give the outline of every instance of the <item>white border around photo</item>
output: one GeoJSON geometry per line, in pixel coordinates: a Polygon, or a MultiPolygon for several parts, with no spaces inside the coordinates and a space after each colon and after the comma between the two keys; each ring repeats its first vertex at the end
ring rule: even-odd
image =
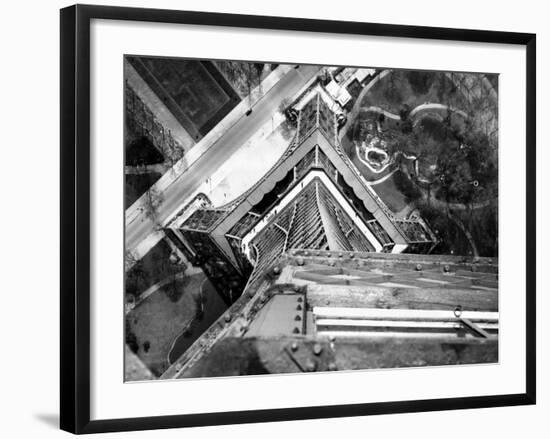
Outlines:
{"type": "Polygon", "coordinates": [[[525,247],[526,176],[525,113],[525,48],[520,46],[295,32],[97,20],[91,27],[91,259],[91,419],[104,419],[242,410],[507,394],[525,392],[525,247]],[[401,369],[252,377],[193,379],[125,384],[123,380],[123,220],[123,54],[272,61],[276,62],[486,72],[499,73],[499,306],[500,320],[499,343],[499,364],[401,369]]]}

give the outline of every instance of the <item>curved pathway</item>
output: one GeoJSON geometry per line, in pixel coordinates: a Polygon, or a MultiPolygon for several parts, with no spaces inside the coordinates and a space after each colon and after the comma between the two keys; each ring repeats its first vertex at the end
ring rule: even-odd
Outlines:
{"type": "Polygon", "coordinates": [[[376,106],[371,106],[367,107],[361,107],[358,112],[374,112],[379,114],[383,114],[386,117],[395,120],[401,120],[401,118],[399,115],[395,114],[376,106]]]}
{"type": "Polygon", "coordinates": [[[382,177],[376,180],[370,181],[367,183],[371,186],[376,185],[382,183],[393,176],[393,175],[399,168],[396,167],[388,173],[382,177]]]}
{"type": "MultiPolygon", "coordinates": [[[[468,119],[468,115],[463,111],[443,104],[431,103],[425,103],[416,107],[410,112],[410,116],[413,117],[421,112],[427,111],[440,110],[451,111],[468,119]]],[[[395,120],[401,120],[400,116],[376,106],[371,106],[367,107],[359,107],[356,113],[365,112],[373,112],[378,114],[382,114],[386,117],[395,120]]],[[[393,164],[393,157],[389,162],[379,169],[373,168],[368,161],[363,159],[360,153],[359,147],[355,144],[356,155],[361,162],[374,174],[379,174],[384,172],[387,168],[393,164]]],[[[352,113],[355,109],[355,106],[352,111],[352,113]]],[[[405,154],[406,159],[408,158],[405,154]]],[[[400,153],[404,155],[401,151],[400,153]]]]}
{"type": "Polygon", "coordinates": [[[133,307],[126,306],[126,314],[127,314],[138,306],[151,295],[157,291],[164,286],[175,280],[180,280],[185,276],[185,272],[181,272],[183,273],[178,273],[174,275],[169,276],[158,282],[154,284],[148,288],[136,298],[133,307]]]}
{"type": "MultiPolygon", "coordinates": [[[[176,336],[173,340],[172,342],[166,358],[168,364],[171,365],[172,363],[170,360],[170,355],[174,347],[180,336],[182,336],[186,330],[190,327],[194,320],[195,319],[191,319],[176,336]]],[[[204,297],[203,288],[204,284],[208,279],[206,276],[205,277],[201,283],[199,289],[199,295],[202,299],[204,297]]],[[[201,300],[201,304],[203,308],[201,311],[204,311],[204,305],[202,301],[201,300]]]]}
{"type": "MultiPolygon", "coordinates": [[[[448,211],[449,216],[462,231],[468,240],[473,252],[474,256],[478,256],[479,252],[471,234],[466,228],[460,219],[451,213],[451,210],[465,211],[469,209],[474,210],[484,208],[490,206],[494,200],[491,199],[469,204],[457,203],[449,203],[436,198],[433,193],[429,193],[422,187],[417,186],[421,191],[423,200],[427,200],[437,208],[448,211]]],[[[393,120],[401,120],[400,116],[376,106],[362,107],[361,104],[363,100],[372,87],[389,74],[390,70],[384,70],[365,87],[359,95],[352,109],[348,114],[348,121],[354,121],[357,116],[362,112],[375,112],[393,120]]],[[[415,107],[409,114],[410,118],[419,117],[421,112],[450,111],[461,116],[466,119],[470,118],[465,111],[447,105],[436,103],[425,103],[415,107]]],[[[377,170],[371,167],[366,161],[361,158],[357,145],[355,145],[357,157],[372,173],[377,174],[381,173],[387,169],[393,162],[393,160],[381,169],[377,170]]],[[[368,181],[369,185],[375,185],[382,182],[391,177],[397,168],[373,181],[368,181]]],[[[353,123],[347,123],[341,130],[339,134],[341,140],[353,123]]],[[[493,87],[483,84],[493,93],[491,97],[496,94],[493,87]]],[[[410,207],[408,206],[399,213],[403,213],[410,207]]]]}
{"type": "MultiPolygon", "coordinates": [[[[361,163],[367,167],[368,167],[369,171],[375,174],[380,174],[384,172],[393,162],[393,160],[391,157],[388,162],[379,169],[373,168],[368,161],[363,159],[361,153],[360,148],[356,143],[355,148],[355,152],[358,159],[361,163]]],[[[376,150],[383,151],[387,157],[387,153],[384,151],[377,148],[369,148],[368,147],[366,155],[370,151],[375,151],[379,152],[376,150]]]]}
{"type": "MultiPolygon", "coordinates": [[[[459,115],[465,118],[469,117],[467,113],[462,110],[443,104],[435,103],[425,103],[419,105],[410,111],[409,116],[414,117],[421,112],[435,110],[450,111],[459,115]]],[[[401,120],[401,117],[399,115],[395,114],[376,106],[370,106],[368,107],[360,107],[357,113],[364,112],[372,112],[382,114],[386,117],[395,120],[401,120]]]]}
{"type": "Polygon", "coordinates": [[[462,211],[467,210],[472,210],[481,209],[490,206],[494,200],[490,199],[469,204],[459,203],[452,203],[441,200],[437,198],[434,194],[430,192],[429,197],[425,189],[417,185],[417,188],[422,192],[422,196],[424,200],[428,200],[428,198],[430,203],[437,207],[441,209],[458,210],[462,211]]]}
{"type": "Polygon", "coordinates": [[[436,103],[427,103],[416,106],[410,113],[410,117],[414,117],[418,112],[428,110],[439,110],[450,111],[458,114],[465,118],[469,118],[468,117],[467,113],[459,109],[442,104],[436,103]]]}
{"type": "Polygon", "coordinates": [[[418,117],[413,120],[413,127],[417,127],[419,123],[423,121],[425,118],[429,117],[437,120],[441,123],[445,122],[444,121],[444,117],[440,112],[434,111],[429,111],[429,110],[422,113],[421,117],[418,117]]]}

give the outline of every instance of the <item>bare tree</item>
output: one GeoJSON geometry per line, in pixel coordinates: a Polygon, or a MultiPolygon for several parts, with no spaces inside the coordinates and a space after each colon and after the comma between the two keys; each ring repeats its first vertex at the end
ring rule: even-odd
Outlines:
{"type": "Polygon", "coordinates": [[[282,114],[285,114],[286,109],[287,110],[291,103],[291,100],[288,98],[283,98],[280,103],[278,109],[282,114]]]}
{"type": "Polygon", "coordinates": [[[126,248],[124,257],[125,271],[127,271],[133,267],[138,261],[138,259],[134,254],[134,253],[127,249],[126,248]]]}
{"type": "Polygon", "coordinates": [[[259,90],[260,94],[262,93],[262,82],[261,84],[263,69],[264,71],[264,64],[262,63],[256,63],[252,64],[254,65],[256,72],[259,90]]]}
{"type": "Polygon", "coordinates": [[[161,192],[153,186],[145,193],[143,206],[144,212],[147,218],[149,218],[154,224],[156,229],[160,229],[161,227],[160,221],[158,213],[158,208],[164,200],[164,198],[161,192]]]}

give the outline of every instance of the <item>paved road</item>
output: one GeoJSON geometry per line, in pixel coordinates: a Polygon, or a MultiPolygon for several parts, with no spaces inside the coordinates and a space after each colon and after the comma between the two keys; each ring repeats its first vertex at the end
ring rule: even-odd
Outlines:
{"type": "MultiPolygon", "coordinates": [[[[298,69],[292,69],[253,107],[253,111],[248,117],[244,117],[234,125],[200,157],[197,161],[178,177],[174,181],[163,193],[163,200],[158,209],[158,217],[160,222],[164,222],[208,177],[212,172],[223,163],[235,152],[272,117],[273,113],[277,111],[282,100],[296,94],[320,69],[316,66],[302,66],[298,69]]],[[[132,250],[153,231],[153,222],[142,214],[126,226],[126,241],[127,249],[132,250]]]]}

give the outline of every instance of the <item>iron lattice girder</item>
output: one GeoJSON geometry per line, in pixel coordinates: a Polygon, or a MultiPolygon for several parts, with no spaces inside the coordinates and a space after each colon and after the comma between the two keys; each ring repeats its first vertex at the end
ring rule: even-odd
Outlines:
{"type": "Polygon", "coordinates": [[[498,281],[494,273],[469,273],[466,277],[458,273],[446,274],[439,268],[430,270],[392,269],[384,273],[369,269],[352,269],[336,267],[311,266],[294,273],[294,278],[312,281],[325,284],[366,286],[381,284],[387,282],[401,283],[405,285],[409,283],[411,288],[429,289],[433,288],[448,289],[460,289],[464,288],[471,289],[481,288],[498,289],[498,281]]]}
{"type": "Polygon", "coordinates": [[[184,373],[183,377],[204,377],[306,372],[389,368],[486,363],[494,363],[498,361],[498,341],[494,339],[473,339],[463,340],[447,337],[427,340],[423,338],[400,338],[379,340],[351,339],[317,340],[301,337],[247,338],[228,337],[220,341],[202,360],[184,373]]]}

